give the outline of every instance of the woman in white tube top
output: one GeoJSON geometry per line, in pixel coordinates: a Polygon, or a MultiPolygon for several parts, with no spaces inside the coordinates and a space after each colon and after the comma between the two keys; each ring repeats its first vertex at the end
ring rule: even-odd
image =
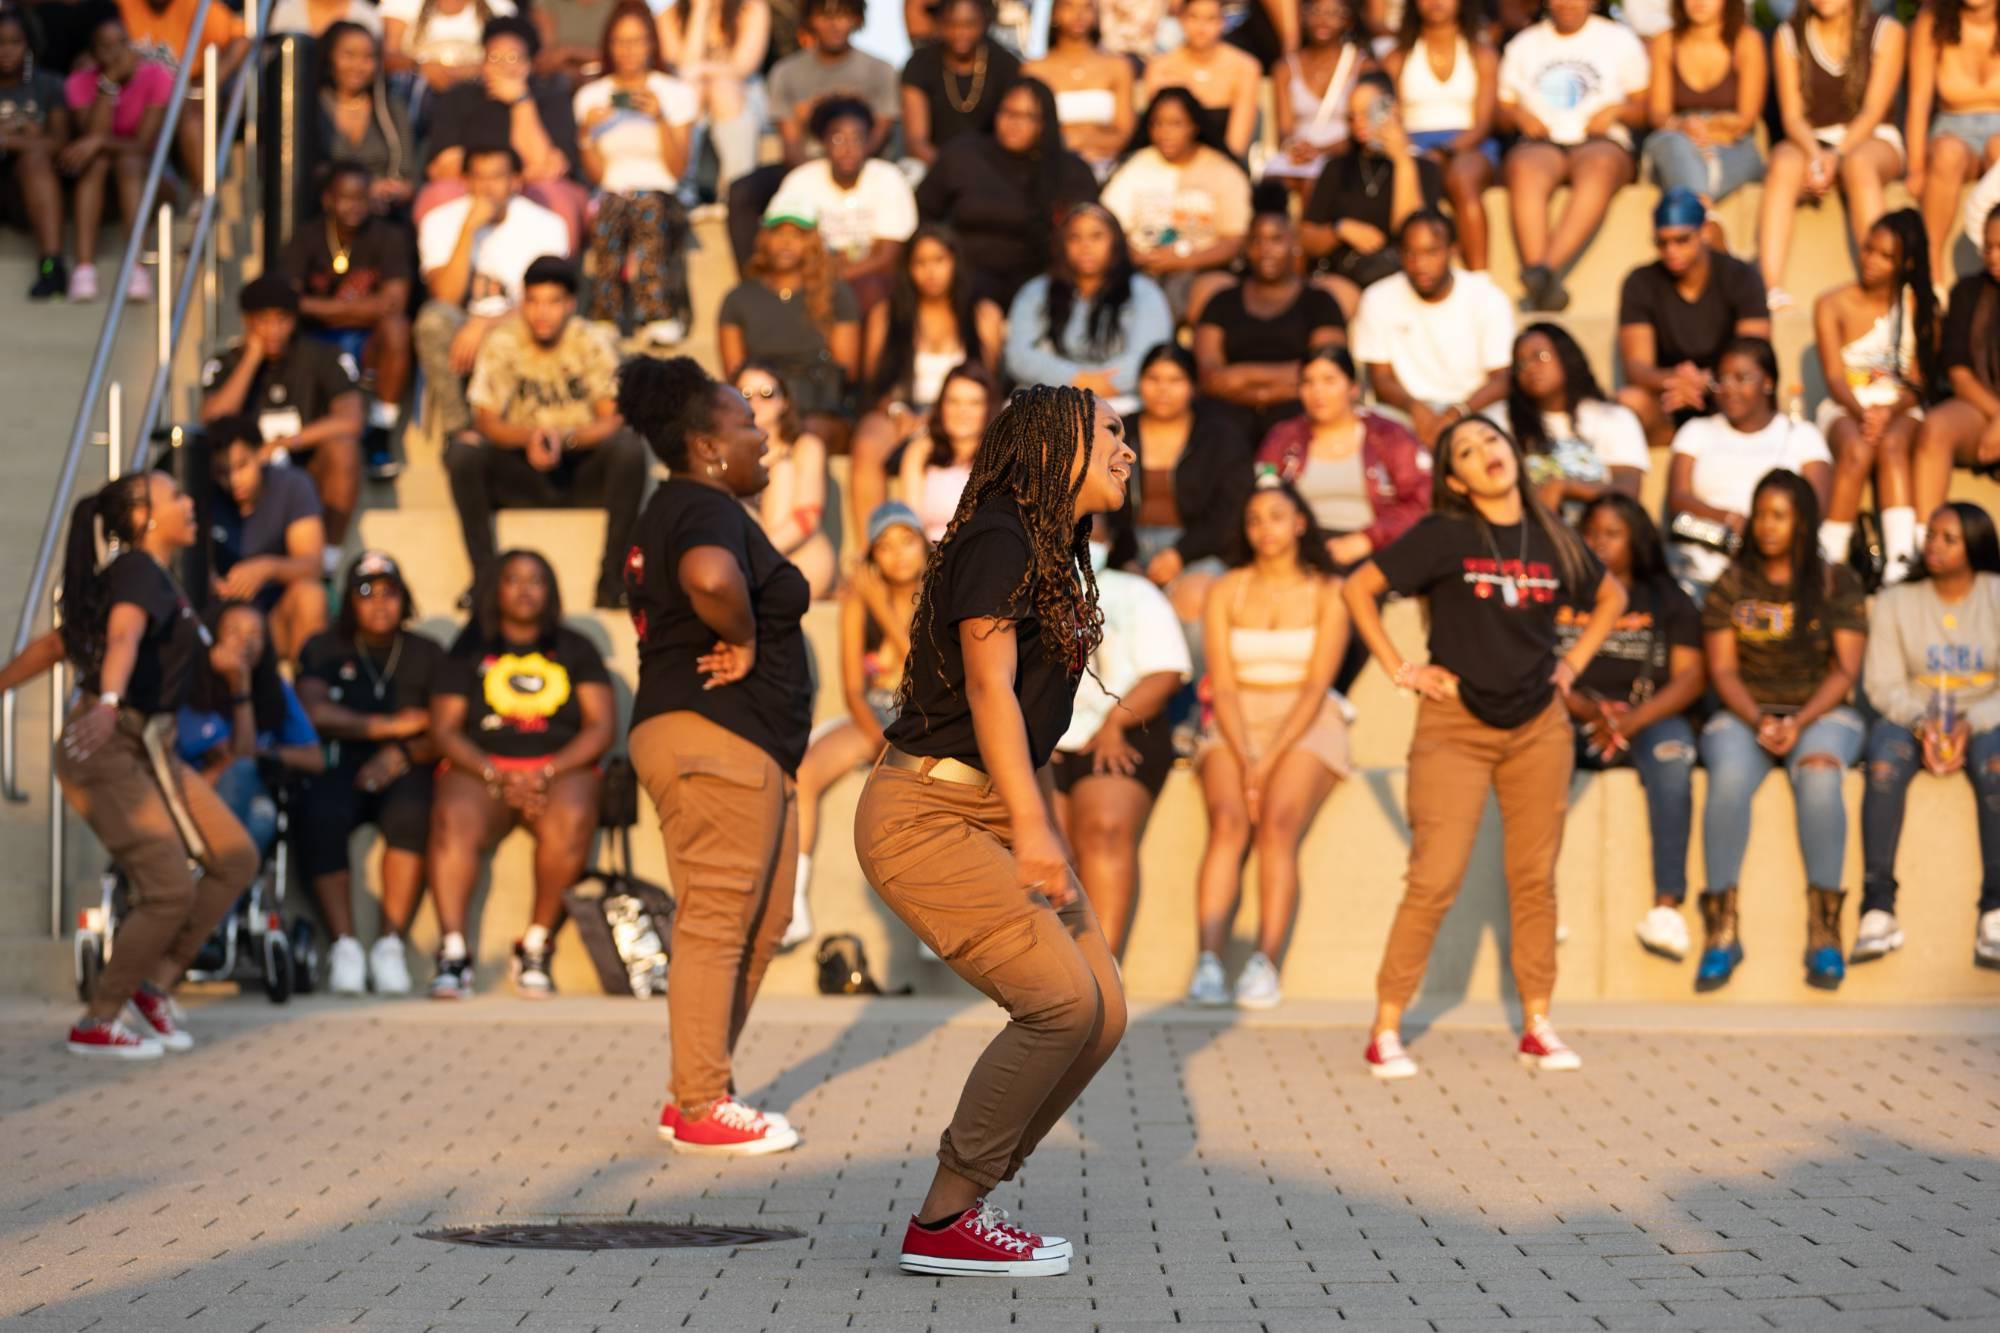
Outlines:
{"type": "Polygon", "coordinates": [[[1199,876],[1197,905],[1200,957],[1187,995],[1191,1004],[1269,1008],[1280,1002],[1279,969],[1298,899],[1298,849],[1318,810],[1349,768],[1346,720],[1332,682],[1345,648],[1349,625],[1325,540],[1299,493],[1273,472],[1261,474],[1245,508],[1238,564],[1210,589],[1204,621],[1213,716],[1195,761],[1204,791],[1211,829],[1199,876]],[[1260,863],[1258,946],[1230,991],[1220,961],[1241,897],[1241,866],[1254,841],[1260,863]]]}
{"type": "Polygon", "coordinates": [[[1128,146],[1135,126],[1133,65],[1127,58],[1102,48],[1098,0],[1055,0],[1049,15],[1048,55],[1024,65],[1023,74],[1043,81],[1053,91],[1064,144],[1091,166],[1101,182],[1128,146]]]}
{"type": "Polygon", "coordinates": [[[1328,154],[1348,141],[1347,107],[1357,77],[1375,64],[1359,37],[1350,0],[1306,0],[1301,13],[1302,48],[1286,56],[1272,71],[1275,119],[1281,148],[1264,165],[1263,176],[1287,180],[1302,188],[1316,180],[1328,154]]]}

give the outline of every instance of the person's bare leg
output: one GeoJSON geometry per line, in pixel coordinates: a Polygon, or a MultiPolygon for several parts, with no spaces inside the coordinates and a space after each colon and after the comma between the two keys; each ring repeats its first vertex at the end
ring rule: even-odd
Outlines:
{"type": "Polygon", "coordinates": [[[350,872],[345,869],[313,878],[312,887],[331,937],[336,940],[354,935],[354,917],[352,905],[352,882],[350,872]]]}
{"type": "Polygon", "coordinates": [[[1503,177],[1509,196],[1509,206],[1520,267],[1525,268],[1548,262],[1551,196],[1567,175],[1567,161],[1562,149],[1543,142],[1524,142],[1516,145],[1503,159],[1503,177]]]}
{"type": "Polygon", "coordinates": [[[1559,272],[1569,266],[1585,249],[1602,224],[1614,194],[1633,180],[1633,160],[1630,153],[1612,143],[1594,140],[1570,150],[1570,195],[1561,220],[1555,227],[1544,264],[1559,272]]]}
{"type": "Polygon", "coordinates": [[[408,392],[412,371],[412,350],[410,322],[407,317],[399,314],[380,320],[373,329],[366,348],[367,362],[373,374],[375,396],[379,401],[400,406],[408,392]]]}
{"type": "Polygon", "coordinates": [[[1488,221],[1482,199],[1483,190],[1493,182],[1493,167],[1483,152],[1473,150],[1456,154],[1447,167],[1445,183],[1458,224],[1459,243],[1465,266],[1468,270],[1483,271],[1488,265],[1488,221]]]}
{"type": "Polygon", "coordinates": [[[873,758],[869,744],[857,726],[849,722],[821,736],[809,748],[796,775],[800,849],[811,856],[816,845],[819,803],[828,789],[861,764],[873,758]]]}
{"type": "Polygon", "coordinates": [[[1857,423],[1850,417],[1843,415],[1832,423],[1827,439],[1834,456],[1833,477],[1825,516],[1828,521],[1852,523],[1858,515],[1863,490],[1875,469],[1877,453],[1876,447],[1865,440],[1857,423]]]}
{"type": "Polygon", "coordinates": [[[1797,213],[1802,195],[1807,162],[1804,152],[1790,141],[1783,141],[1773,148],[1766,172],[1760,206],[1758,228],[1758,253],[1761,272],[1767,289],[1782,287],[1797,213]]]}
{"type": "Polygon", "coordinates": [[[384,851],[382,862],[382,934],[387,935],[406,936],[424,885],[424,858],[419,853],[389,848],[384,851]]]}
{"type": "Polygon", "coordinates": [[[325,588],[316,576],[296,581],[288,585],[269,618],[273,646],[282,661],[296,661],[305,643],[328,626],[328,606],[325,588]]]}
{"type": "Polygon", "coordinates": [[[129,230],[144,230],[153,220],[142,216],[143,187],[147,163],[144,156],[135,145],[120,145],[113,151],[112,168],[122,217],[129,230]]]}
{"type": "Polygon", "coordinates": [[[1120,776],[1083,778],[1072,791],[1069,836],[1075,854],[1079,876],[1114,956],[1122,954],[1139,890],[1138,847],[1154,801],[1138,780],[1120,776]]]}
{"type": "Polygon", "coordinates": [[[1676,429],[1672,416],[1665,412],[1656,393],[1628,384],[1617,391],[1616,398],[1619,403],[1635,413],[1646,433],[1649,446],[1653,448],[1669,447],[1676,429]]]}
{"type": "Polygon", "coordinates": [[[1880,510],[1911,506],[1913,494],[1913,465],[1919,422],[1906,415],[1896,418],[1887,429],[1878,448],[1874,477],[1876,506],[1880,510]]]}
{"type": "Polygon", "coordinates": [[[1900,177],[1903,172],[1902,154],[1882,140],[1872,138],[1842,159],[1839,172],[1852,239],[1857,251],[1865,242],[1868,232],[1886,210],[1885,196],[1887,183],[1900,177]]]}
{"type": "Polygon", "coordinates": [[[545,808],[531,826],[536,840],[535,863],[535,893],[530,924],[553,932],[563,920],[563,894],[578,882],[588,864],[591,842],[598,824],[600,776],[594,769],[570,772],[558,778],[549,791],[545,808]]]}
{"type": "Polygon", "coordinates": [[[1201,761],[1200,775],[1209,817],[1209,836],[1199,870],[1197,893],[1197,924],[1200,950],[1219,954],[1226,943],[1240,898],[1242,867],[1250,845],[1252,829],[1242,794],[1242,767],[1232,751],[1226,745],[1213,745],[1201,761]]]}
{"type": "Polygon", "coordinates": [[[892,417],[886,412],[869,412],[861,418],[854,431],[850,443],[848,484],[850,531],[857,538],[856,547],[864,544],[868,518],[887,497],[889,480],[886,468],[887,460],[905,436],[898,424],[907,425],[913,417],[892,417]]]}
{"type": "Polygon", "coordinates": [[[1912,487],[1914,504],[1921,522],[1928,522],[1929,518],[1946,499],[1954,466],[1962,463],[1969,466],[1976,461],[1977,444],[1986,423],[1980,413],[1962,400],[1953,398],[1930,408],[1919,430],[1916,451],[1912,466],[1912,487]]]}
{"type": "Polygon", "coordinates": [[[18,151],[15,156],[15,175],[41,258],[58,258],[62,253],[62,191],[53,153],[45,147],[32,147],[18,151]]]}
{"type": "Polygon", "coordinates": [[[108,151],[94,157],[77,176],[73,193],[76,236],[76,256],[79,265],[95,265],[111,169],[111,159],[108,151]]]}
{"type": "Polygon", "coordinates": [[[470,901],[487,848],[513,823],[511,811],[488,793],[478,776],[451,769],[437,779],[428,857],[435,909],[442,934],[464,933],[470,901]]]}
{"type": "Polygon", "coordinates": [[[1974,160],[1970,149],[1957,139],[1948,135],[1938,135],[1931,140],[1929,162],[1920,206],[1932,247],[1933,280],[1949,286],[1951,281],[1950,246],[1956,226],[1960,194],[1974,160]]]}
{"type": "Polygon", "coordinates": [[[1312,755],[1295,749],[1281,759],[1273,775],[1255,838],[1259,868],[1259,912],[1258,949],[1274,964],[1281,964],[1297,909],[1299,884],[1298,850],[1313,819],[1336,784],[1338,778],[1312,755]]]}

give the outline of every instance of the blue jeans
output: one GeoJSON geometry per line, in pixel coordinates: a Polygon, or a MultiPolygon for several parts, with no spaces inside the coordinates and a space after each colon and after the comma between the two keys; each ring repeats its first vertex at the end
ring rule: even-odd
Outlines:
{"type": "Polygon", "coordinates": [[[274,799],[264,786],[255,760],[246,758],[233,762],[214,780],[215,791],[249,834],[261,857],[268,855],[275,842],[277,830],[277,809],[274,799]]]}
{"type": "Polygon", "coordinates": [[[1684,187],[1717,203],[1743,186],[1763,178],[1765,166],[1753,136],[1746,136],[1733,143],[1705,151],[1684,134],[1673,130],[1659,130],[1649,135],[1642,153],[1662,191],[1676,187],[1684,187]]]}
{"type": "MultiPolygon", "coordinates": [[[[1862,910],[1894,911],[1898,886],[1894,873],[1910,782],[1922,768],[1922,747],[1911,731],[1884,719],[1876,721],[1869,738],[1867,776],[1861,811],[1864,873],[1862,910]]],[[[1979,912],[2000,909],[2000,729],[1975,733],[1969,741],[1964,769],[1973,784],[1982,866],[1979,912]]]]}
{"type": "MultiPolygon", "coordinates": [[[[1687,854],[1692,825],[1692,776],[1698,754],[1692,724],[1686,715],[1674,715],[1653,724],[1631,737],[1630,760],[1639,775],[1647,804],[1651,835],[1653,887],[1656,898],[1684,901],[1687,889],[1687,854]]],[[[1608,767],[1593,758],[1584,757],[1580,732],[1578,772],[1608,767]]]]}
{"type": "MultiPolygon", "coordinates": [[[[1845,852],[1846,820],[1842,790],[1843,772],[1860,758],[1865,726],[1856,710],[1843,705],[1808,725],[1785,761],[1794,791],[1798,835],[1810,887],[1839,889],[1845,852]],[[1832,758],[1836,766],[1808,765],[1805,761],[1818,755],[1832,758]]],[[[1756,732],[1733,713],[1720,712],[1705,725],[1699,746],[1709,779],[1703,822],[1705,874],[1710,893],[1737,886],[1750,834],[1751,804],[1755,793],[1779,760],[1758,744],[1756,732]]]]}

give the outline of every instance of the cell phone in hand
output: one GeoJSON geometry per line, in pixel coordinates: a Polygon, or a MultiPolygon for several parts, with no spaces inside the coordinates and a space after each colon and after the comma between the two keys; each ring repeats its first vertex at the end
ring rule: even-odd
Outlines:
{"type": "Polygon", "coordinates": [[[616,90],[611,94],[610,105],[613,110],[628,111],[635,109],[635,99],[632,93],[622,90],[616,90]]]}

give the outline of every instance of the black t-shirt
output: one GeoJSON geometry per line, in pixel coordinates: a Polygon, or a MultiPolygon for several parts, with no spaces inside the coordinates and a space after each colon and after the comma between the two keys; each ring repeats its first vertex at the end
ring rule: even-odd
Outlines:
{"type": "Polygon", "coordinates": [[[958,107],[973,90],[974,74],[952,74],[947,88],[944,47],[938,42],[914,50],[901,73],[901,84],[921,92],[929,105],[931,142],[938,147],[965,132],[987,133],[991,130],[1002,92],[1014,82],[1022,68],[1017,57],[989,39],[984,42],[986,65],[978,96],[968,111],[958,107]]]}
{"type": "Polygon", "coordinates": [[[281,261],[280,271],[297,284],[304,296],[314,299],[363,299],[376,295],[387,283],[412,279],[412,240],[404,230],[388,219],[372,218],[352,238],[345,273],[336,272],[327,226],[322,222],[307,223],[294,235],[281,261]]]}
{"type": "Polygon", "coordinates": [[[1659,260],[1632,270],[1624,282],[1619,311],[1619,325],[1651,325],[1656,335],[1655,365],[1666,369],[1688,361],[1705,370],[1714,371],[1723,348],[1735,337],[1739,321],[1769,318],[1766,291],[1756,266],[1723,253],[1711,251],[1709,280],[1694,302],[1684,300],[1672,276],[1659,260]]]}
{"type": "Polygon", "coordinates": [[[911,699],[885,733],[888,742],[911,755],[957,759],[984,770],[975,733],[959,629],[965,619],[990,618],[1013,619],[1018,654],[1015,690],[1025,722],[1031,759],[1036,768],[1045,766],[1071,720],[1077,677],[1047,652],[1035,614],[1032,582],[1024,583],[1031,567],[1032,546],[1015,501],[996,497],[982,504],[948,547],[926,593],[931,602],[931,633],[915,632],[906,672],[911,684],[911,699]]]}
{"type": "MultiPolygon", "coordinates": [[[[298,678],[321,681],[326,684],[328,701],[351,711],[372,716],[387,715],[415,708],[428,709],[446,659],[443,648],[429,637],[404,628],[387,649],[366,649],[330,630],[310,638],[302,650],[298,678]]],[[[383,742],[328,739],[328,762],[335,766],[358,766],[374,755],[383,742]]]]}
{"type": "MultiPolygon", "coordinates": [[[[510,106],[491,97],[480,79],[464,82],[437,98],[426,143],[427,160],[448,149],[507,145],[511,142],[512,114],[510,106]]],[[[573,103],[565,82],[537,75],[529,80],[529,95],[552,145],[573,165],[580,161],[573,103]]]]}
{"type": "MultiPolygon", "coordinates": [[[[1293,304],[1271,319],[1253,315],[1246,309],[1240,286],[1228,288],[1212,297],[1203,310],[1201,324],[1218,326],[1223,332],[1225,362],[1231,364],[1283,363],[1303,360],[1310,349],[1312,335],[1324,326],[1345,330],[1347,324],[1336,300],[1324,289],[1305,282],[1293,304]]],[[[1257,424],[1263,427],[1297,414],[1303,409],[1296,398],[1265,406],[1256,413],[1257,424]]]]}
{"type": "Polygon", "coordinates": [[[1942,336],[1940,366],[1946,372],[1956,368],[1966,368],[1989,390],[2000,391],[2000,282],[1979,271],[1960,280],[1952,288],[1942,336]],[[1984,336],[1975,347],[1974,330],[1982,305],[1986,307],[1984,336]]]}
{"type": "Polygon", "coordinates": [[[608,685],[610,678],[599,650],[584,636],[561,626],[535,644],[515,645],[482,637],[476,623],[467,625],[453,644],[435,683],[435,693],[462,695],[470,701],[465,733],[486,753],[501,758],[540,758],[552,755],[576,738],[584,721],[576,687],[588,684],[608,685]]]}
{"type": "Polygon", "coordinates": [[[760,747],[788,774],[795,774],[808,743],[814,699],[802,620],[810,605],[811,589],[804,575],[779,553],[742,505],[725,493],[691,480],[672,478],[659,486],[640,519],[623,573],[639,644],[640,672],[632,719],[634,726],[661,713],[691,711],[760,747]],[[690,550],[712,545],[734,557],[749,591],[756,628],[756,659],[750,675],[733,684],[708,691],[694,662],[713,648],[719,637],[697,614],[679,578],[680,561],[690,550]]]}
{"type": "Polygon", "coordinates": [[[1555,544],[1535,522],[1503,526],[1432,513],[1374,559],[1395,593],[1429,597],[1429,659],[1458,677],[1461,703],[1478,719],[1495,728],[1513,729],[1538,717],[1552,699],[1559,611],[1565,605],[1588,605],[1603,574],[1595,559],[1584,552],[1586,577],[1581,588],[1565,585],[1555,544]]]}
{"type": "MultiPolygon", "coordinates": [[[[266,442],[297,434],[304,427],[329,415],[335,399],[357,391],[357,370],[349,356],[325,342],[294,336],[277,358],[267,357],[258,367],[242,408],[257,419],[266,442]]],[[[228,380],[242,358],[240,343],[208,362],[202,376],[203,389],[211,391],[228,380]]]]}
{"type": "MultiPolygon", "coordinates": [[[[136,605],[146,614],[146,625],[121,702],[147,716],[172,711],[195,700],[193,692],[200,673],[207,671],[206,654],[211,641],[209,634],[176,582],[151,556],[141,551],[126,551],[101,572],[105,610],[121,604],[136,605]]],[[[99,678],[94,672],[80,683],[86,692],[101,692],[99,678]]]]}
{"type": "Polygon", "coordinates": [[[923,219],[948,224],[956,231],[974,278],[975,294],[1008,307],[1019,288],[1044,269],[1057,206],[1097,200],[1099,187],[1090,169],[1077,155],[1064,151],[1054,171],[1053,195],[1043,213],[1034,191],[1041,169],[1040,163],[1004,151],[990,135],[963,135],[943,149],[915,193],[923,219]]]}
{"type": "MultiPolygon", "coordinates": [[[[1394,165],[1386,155],[1360,150],[1331,155],[1318,177],[1304,213],[1304,221],[1328,225],[1351,219],[1378,228],[1393,245],[1394,165]]],[[[1417,168],[1423,207],[1436,209],[1443,194],[1443,174],[1437,163],[1426,156],[1417,157],[1417,168]]]]}
{"type": "MultiPolygon", "coordinates": [[[[1614,703],[1633,701],[1636,683],[1644,679],[1655,689],[1670,680],[1672,648],[1703,649],[1700,613],[1683,591],[1669,578],[1633,586],[1627,607],[1595,658],[1578,679],[1578,686],[1614,703]]],[[[1590,613],[1585,605],[1565,605],[1557,609],[1557,651],[1564,654],[1579,640],[1590,613]]]]}
{"type": "Polygon", "coordinates": [[[11,82],[0,82],[0,132],[22,129],[46,129],[52,112],[68,109],[63,80],[46,69],[36,69],[11,82]]]}

